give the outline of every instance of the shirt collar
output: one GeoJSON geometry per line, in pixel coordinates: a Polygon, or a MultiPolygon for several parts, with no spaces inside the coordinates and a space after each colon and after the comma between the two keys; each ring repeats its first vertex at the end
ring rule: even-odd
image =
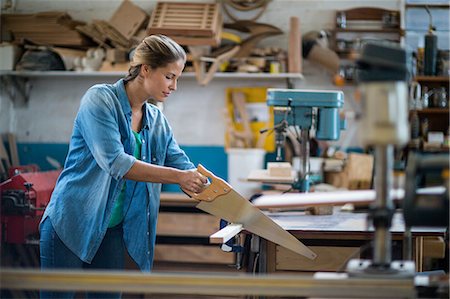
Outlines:
{"type": "Polygon", "coordinates": [[[131,107],[129,101],[125,88],[124,81],[123,79],[119,79],[115,84],[120,104],[121,104],[122,109],[126,115],[131,116],[132,110],[131,112],[131,107]]]}
{"type": "MultiPolygon", "coordinates": [[[[123,79],[119,79],[115,84],[119,100],[120,103],[125,115],[128,115],[131,119],[132,110],[131,112],[131,107],[125,88],[125,84],[123,79]]],[[[143,117],[142,128],[148,130],[149,128],[149,122],[150,120],[147,114],[148,110],[146,106],[148,104],[145,104],[142,109],[143,109],[143,117]]]]}

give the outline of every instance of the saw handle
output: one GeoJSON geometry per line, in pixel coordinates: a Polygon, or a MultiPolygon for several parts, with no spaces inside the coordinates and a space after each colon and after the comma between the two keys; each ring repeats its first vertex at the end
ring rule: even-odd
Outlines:
{"type": "Polygon", "coordinates": [[[208,178],[211,183],[204,188],[202,192],[198,193],[191,192],[186,190],[182,190],[189,196],[197,200],[201,201],[205,201],[209,202],[215,200],[219,196],[224,195],[230,192],[232,188],[229,184],[222,179],[216,176],[200,164],[197,166],[197,171],[208,178]]]}

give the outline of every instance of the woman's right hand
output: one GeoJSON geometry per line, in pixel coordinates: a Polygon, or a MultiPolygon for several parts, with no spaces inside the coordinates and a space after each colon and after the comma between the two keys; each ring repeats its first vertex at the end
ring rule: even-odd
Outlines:
{"type": "Polygon", "coordinates": [[[199,173],[196,169],[191,169],[193,170],[185,170],[181,171],[179,178],[179,183],[178,183],[183,190],[194,193],[198,193],[202,192],[204,188],[208,181],[206,177],[199,173]]]}

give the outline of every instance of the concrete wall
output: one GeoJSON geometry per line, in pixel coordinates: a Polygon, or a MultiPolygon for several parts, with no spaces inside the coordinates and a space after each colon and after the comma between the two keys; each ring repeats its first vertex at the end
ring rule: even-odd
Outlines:
{"type": "MultiPolygon", "coordinates": [[[[30,78],[31,91],[29,101],[25,106],[16,107],[6,95],[4,91],[0,91],[0,132],[12,132],[16,134],[19,144],[67,144],[70,137],[74,117],[78,109],[80,98],[88,87],[98,82],[114,82],[119,78],[98,76],[88,77],[38,77],[30,78]]],[[[248,79],[236,78],[230,79],[216,78],[206,87],[199,86],[193,77],[187,78],[181,77],[179,83],[178,91],[173,94],[165,104],[164,111],[171,123],[178,141],[185,148],[195,148],[210,147],[223,149],[224,141],[224,123],[222,115],[225,101],[225,91],[226,87],[253,86],[286,87],[286,79],[248,79]]],[[[264,14],[258,21],[274,25],[288,33],[289,16],[299,16],[302,32],[334,28],[334,12],[338,10],[361,6],[381,7],[391,9],[399,9],[403,2],[399,0],[368,1],[364,0],[351,1],[329,0],[325,1],[307,0],[290,1],[272,0],[264,14]]],[[[68,0],[60,1],[23,0],[12,2],[16,5],[14,13],[26,13],[53,10],[62,10],[68,12],[75,20],[89,21],[93,19],[109,19],[120,4],[120,0],[72,1],[68,0]]],[[[296,80],[296,88],[321,89],[337,89],[331,83],[330,75],[315,65],[305,62],[304,71],[305,80],[296,80]]],[[[287,48],[287,33],[282,36],[269,38],[263,41],[261,45],[267,46],[272,45],[287,48]]],[[[352,111],[356,108],[352,102],[354,90],[352,87],[345,87],[346,101],[345,110],[352,111]]],[[[142,1],[132,1],[150,14],[156,2],[148,0],[142,1]]],[[[349,145],[358,145],[356,138],[350,138],[349,145]]],[[[21,154],[21,159],[32,154],[21,147],[26,152],[21,154]]]]}

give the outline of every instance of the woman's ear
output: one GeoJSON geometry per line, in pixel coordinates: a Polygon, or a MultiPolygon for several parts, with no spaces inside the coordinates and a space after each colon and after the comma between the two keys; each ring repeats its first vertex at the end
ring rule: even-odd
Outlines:
{"type": "Polygon", "coordinates": [[[141,68],[143,74],[148,74],[150,71],[150,69],[148,65],[144,64],[143,64],[141,68]]]}

